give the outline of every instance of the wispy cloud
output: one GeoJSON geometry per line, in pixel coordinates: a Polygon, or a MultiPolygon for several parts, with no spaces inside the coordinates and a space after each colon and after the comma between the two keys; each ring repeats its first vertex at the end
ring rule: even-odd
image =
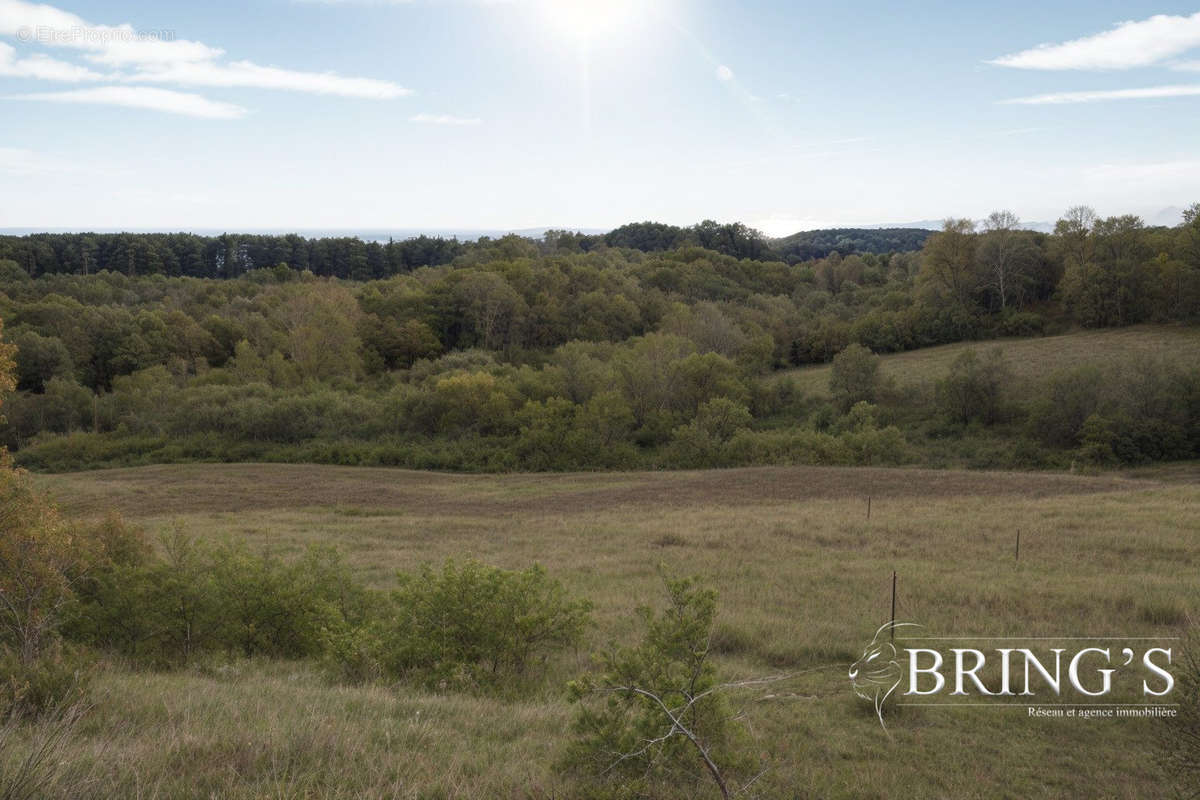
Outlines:
{"type": "Polygon", "coordinates": [[[442,114],[419,113],[409,118],[409,121],[414,123],[425,124],[449,126],[477,126],[482,124],[482,120],[478,118],[471,118],[442,114]]]}
{"type": "Polygon", "coordinates": [[[105,79],[104,75],[82,66],[59,60],[40,54],[19,59],[14,48],[0,41],[0,76],[68,82],[95,81],[105,79]]]}
{"type": "Polygon", "coordinates": [[[134,82],[170,83],[179,85],[232,88],[237,87],[295,91],[370,99],[391,99],[412,94],[411,90],[389,81],[366,78],[345,77],[332,73],[320,73],[300,71],[258,65],[248,61],[238,61],[227,64],[203,61],[199,62],[182,62],[145,68],[125,79],[134,82]]]}
{"type": "Polygon", "coordinates": [[[1109,31],[1061,43],[1043,44],[1027,50],[993,59],[987,63],[1008,67],[1039,70],[1114,70],[1155,65],[1200,45],[1200,11],[1190,16],[1156,15],[1145,20],[1121,22],[1109,31]]]}
{"type": "Polygon", "coordinates": [[[1111,90],[1081,91],[1049,93],[1000,101],[1004,104],[1049,105],[1091,103],[1119,100],[1154,99],[1200,96],[1200,84],[1194,84],[1111,90]]]}
{"type": "MultiPolygon", "coordinates": [[[[79,52],[89,63],[110,70],[102,73],[85,66],[38,55],[19,58],[11,46],[0,42],[0,75],[60,81],[104,81],[114,83],[158,83],[189,87],[242,88],[294,91],[383,101],[409,95],[412,91],[390,80],[344,76],[331,72],[315,72],[260,65],[248,60],[224,62],[225,50],[198,42],[175,38],[173,31],[138,31],[129,25],[95,25],[72,13],[54,7],[17,0],[0,0],[0,35],[13,36],[21,42],[79,52]]],[[[234,118],[246,110],[230,104],[204,100],[196,95],[139,87],[106,87],[103,92],[91,92],[89,100],[63,100],[67,102],[107,102],[215,118],[234,118]]],[[[78,93],[61,93],[57,96],[83,97],[78,93]]]]}
{"type": "Polygon", "coordinates": [[[247,109],[233,104],[210,100],[199,95],[151,87],[106,86],[93,88],[56,92],[9,95],[2,99],[74,104],[108,105],[151,110],[194,117],[213,119],[235,119],[244,116],[247,109]]]}

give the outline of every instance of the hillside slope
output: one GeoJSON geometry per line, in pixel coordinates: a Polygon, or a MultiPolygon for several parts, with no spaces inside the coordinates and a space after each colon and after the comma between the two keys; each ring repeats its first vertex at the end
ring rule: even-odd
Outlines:
{"type": "MultiPolygon", "coordinates": [[[[966,350],[984,351],[998,347],[1004,352],[1017,377],[1023,379],[1041,379],[1059,370],[1090,364],[1100,365],[1137,358],[1167,358],[1191,365],[1200,365],[1200,327],[1153,325],[1142,325],[1125,328],[1079,331],[1055,336],[970,342],[964,342],[882,356],[882,373],[894,378],[899,385],[931,383],[945,376],[954,360],[966,350]]],[[[831,365],[810,366],[790,371],[806,394],[827,396],[831,365]]]]}

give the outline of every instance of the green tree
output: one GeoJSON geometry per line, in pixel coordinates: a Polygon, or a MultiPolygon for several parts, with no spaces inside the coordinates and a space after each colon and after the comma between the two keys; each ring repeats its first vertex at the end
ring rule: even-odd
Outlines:
{"type": "Polygon", "coordinates": [[[868,349],[858,344],[851,344],[834,358],[829,383],[830,392],[835,403],[842,413],[846,413],[858,402],[876,403],[881,381],[879,358],[868,349]]]}
{"type": "Polygon", "coordinates": [[[500,274],[493,272],[471,272],[458,284],[457,291],[459,301],[475,335],[475,343],[486,349],[499,349],[516,342],[519,327],[527,310],[524,300],[500,274]]]}
{"type": "Polygon", "coordinates": [[[1072,447],[1078,445],[1083,424],[1100,406],[1105,383],[1104,376],[1099,368],[1090,366],[1055,373],[1041,386],[1030,409],[1029,423],[1034,434],[1044,443],[1051,446],[1072,447]]]}
{"type": "Polygon", "coordinates": [[[977,249],[977,256],[981,270],[981,283],[995,298],[1001,311],[1008,308],[1010,304],[1021,305],[1034,278],[1042,258],[1042,251],[1027,231],[1020,230],[1020,221],[1013,212],[999,211],[991,214],[985,222],[985,230],[977,249]]]}
{"type": "Polygon", "coordinates": [[[993,348],[981,359],[973,348],[965,351],[953,361],[948,376],[937,383],[937,396],[939,405],[943,413],[952,420],[965,424],[977,419],[989,425],[1001,421],[1006,413],[1005,395],[1012,382],[1013,374],[1000,348],[993,348]]]}
{"type": "Polygon", "coordinates": [[[354,376],[360,371],[361,363],[359,353],[358,320],[361,313],[356,299],[350,290],[333,282],[324,281],[318,283],[300,285],[281,309],[281,318],[288,337],[288,355],[304,379],[326,380],[338,376],[354,376]]]}
{"type": "Polygon", "coordinates": [[[974,222],[967,219],[946,219],[942,231],[928,238],[921,254],[921,269],[919,280],[943,303],[956,304],[963,307],[971,307],[980,284],[976,254],[978,243],[974,222]]]}
{"type": "Polygon", "coordinates": [[[51,336],[43,336],[32,330],[22,333],[13,340],[17,348],[16,369],[18,388],[38,393],[44,391],[46,382],[55,377],[71,377],[73,369],[70,353],[66,346],[59,338],[51,336]]]}

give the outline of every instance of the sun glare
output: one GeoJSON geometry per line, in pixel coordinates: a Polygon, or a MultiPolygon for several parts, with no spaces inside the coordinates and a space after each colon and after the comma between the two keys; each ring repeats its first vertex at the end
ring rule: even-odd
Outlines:
{"type": "Polygon", "coordinates": [[[550,26],[558,33],[583,40],[616,33],[634,24],[639,16],[639,3],[634,0],[542,0],[542,14],[550,26]]]}

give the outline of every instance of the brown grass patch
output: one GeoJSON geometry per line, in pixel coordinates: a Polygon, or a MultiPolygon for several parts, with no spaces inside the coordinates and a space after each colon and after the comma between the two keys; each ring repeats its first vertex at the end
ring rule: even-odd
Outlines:
{"type": "Polygon", "coordinates": [[[834,467],[760,467],[710,471],[520,475],[453,475],[394,469],[292,464],[191,464],[142,467],[36,477],[39,482],[54,493],[68,512],[85,516],[114,509],[132,518],[206,512],[225,512],[328,507],[347,517],[395,516],[397,511],[412,515],[499,516],[517,513],[570,514],[616,508],[645,509],[779,505],[809,500],[891,498],[1010,497],[1037,498],[1147,488],[1155,482],[1116,476],[1083,476],[1042,473],[948,471],[944,470],[834,467]]]}

